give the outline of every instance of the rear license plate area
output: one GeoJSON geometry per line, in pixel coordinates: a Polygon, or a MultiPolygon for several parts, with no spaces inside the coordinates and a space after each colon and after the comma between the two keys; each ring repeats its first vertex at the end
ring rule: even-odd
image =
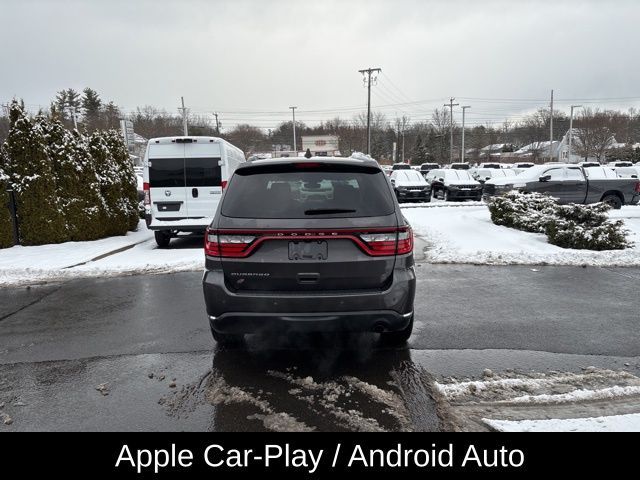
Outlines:
{"type": "Polygon", "coordinates": [[[288,256],[289,260],[327,260],[328,256],[328,245],[326,241],[290,241],[288,245],[288,256]]]}

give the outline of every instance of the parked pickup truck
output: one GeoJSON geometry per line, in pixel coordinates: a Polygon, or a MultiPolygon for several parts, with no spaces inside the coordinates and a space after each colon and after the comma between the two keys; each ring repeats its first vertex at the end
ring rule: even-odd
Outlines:
{"type": "Polygon", "coordinates": [[[483,196],[484,200],[494,195],[498,195],[514,189],[526,192],[546,193],[558,199],[559,203],[567,203],[588,204],[600,202],[607,202],[612,208],[619,209],[623,205],[636,205],[640,200],[640,181],[636,179],[616,178],[604,178],[600,176],[590,175],[588,171],[577,165],[556,164],[552,165],[538,165],[527,169],[515,177],[507,178],[498,178],[486,181],[484,187],[483,196]]]}

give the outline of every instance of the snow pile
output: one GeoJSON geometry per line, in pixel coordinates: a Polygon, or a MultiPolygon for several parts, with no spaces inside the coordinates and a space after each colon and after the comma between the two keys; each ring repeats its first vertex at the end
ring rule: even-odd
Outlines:
{"type": "Polygon", "coordinates": [[[193,248],[180,248],[158,249],[153,238],[153,233],[147,229],[142,220],[135,231],[123,236],[116,236],[94,241],[74,242],[37,246],[16,246],[0,250],[0,285],[11,285],[60,280],[77,277],[100,277],[146,273],[160,273],[201,270],[204,266],[204,253],[199,240],[193,242],[193,248]]]}
{"type": "Polygon", "coordinates": [[[629,249],[594,251],[567,249],[549,244],[544,234],[525,232],[493,224],[486,206],[470,206],[465,208],[411,208],[403,209],[403,213],[412,226],[415,234],[423,238],[428,245],[424,251],[425,261],[433,263],[455,263],[500,265],[519,264],[548,265],[636,266],[640,266],[640,206],[626,206],[621,209],[609,212],[609,219],[621,219],[629,232],[627,239],[632,245],[629,249]]]}
{"type": "Polygon", "coordinates": [[[581,418],[557,419],[525,420],[496,420],[483,418],[482,420],[488,425],[495,430],[503,432],[640,432],[640,414],[631,414],[581,418]]]}

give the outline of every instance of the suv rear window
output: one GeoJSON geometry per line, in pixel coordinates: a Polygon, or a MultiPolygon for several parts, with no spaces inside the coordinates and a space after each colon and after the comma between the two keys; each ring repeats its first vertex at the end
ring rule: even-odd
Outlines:
{"type": "Polygon", "coordinates": [[[235,173],[224,198],[221,212],[223,216],[239,218],[337,218],[382,216],[394,213],[394,204],[384,173],[377,169],[362,167],[327,165],[311,168],[303,164],[289,164],[285,165],[240,169],[235,173]]]}

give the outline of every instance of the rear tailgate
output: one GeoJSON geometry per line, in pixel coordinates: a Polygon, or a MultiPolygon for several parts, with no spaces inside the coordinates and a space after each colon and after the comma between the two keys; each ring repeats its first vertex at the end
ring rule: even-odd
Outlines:
{"type": "Polygon", "coordinates": [[[243,291],[270,291],[275,292],[382,289],[390,283],[395,263],[395,249],[398,232],[398,220],[387,180],[379,169],[320,163],[315,166],[297,167],[296,163],[239,169],[234,176],[224,199],[214,234],[223,252],[221,259],[227,285],[231,288],[243,291]]]}

